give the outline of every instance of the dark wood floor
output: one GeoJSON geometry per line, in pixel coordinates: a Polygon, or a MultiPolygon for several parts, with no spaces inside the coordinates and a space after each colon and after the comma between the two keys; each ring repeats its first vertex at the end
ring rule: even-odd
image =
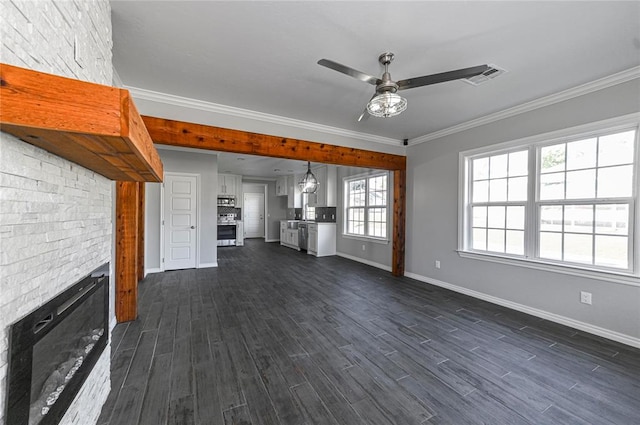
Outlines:
{"type": "Polygon", "coordinates": [[[394,424],[640,424],[640,351],[556,324],[406,278],[395,278],[386,272],[337,257],[314,258],[277,245],[247,239],[246,246],[219,249],[219,268],[168,272],[148,276],[140,286],[139,320],[116,326],[112,339],[112,391],[99,419],[99,425],[228,424],[394,424]]]}

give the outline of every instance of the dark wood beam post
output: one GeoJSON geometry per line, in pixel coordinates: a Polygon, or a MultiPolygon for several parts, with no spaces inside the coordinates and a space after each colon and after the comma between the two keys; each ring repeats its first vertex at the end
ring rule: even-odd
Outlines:
{"type": "Polygon", "coordinates": [[[406,169],[394,170],[393,175],[394,181],[393,200],[393,233],[392,274],[395,276],[403,276],[405,263],[405,237],[406,231],[405,226],[406,216],[405,218],[406,202],[406,169]]]}
{"type": "Polygon", "coordinates": [[[137,232],[137,278],[138,282],[144,279],[144,251],[145,215],[145,182],[138,182],[138,203],[137,218],[138,216],[137,225],[138,225],[137,232]]]}
{"type": "Polygon", "coordinates": [[[139,186],[138,182],[116,182],[116,226],[115,281],[116,286],[115,294],[116,298],[115,309],[117,321],[122,322],[131,321],[137,319],[137,285],[138,233],[138,216],[139,186]]]}

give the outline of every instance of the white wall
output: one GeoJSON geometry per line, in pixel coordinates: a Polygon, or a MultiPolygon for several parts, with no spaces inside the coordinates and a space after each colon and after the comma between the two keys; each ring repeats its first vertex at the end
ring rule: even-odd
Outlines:
{"type": "MultiPolygon", "coordinates": [[[[159,153],[164,166],[164,171],[167,172],[196,174],[200,176],[199,201],[200,224],[198,234],[198,246],[200,262],[195,267],[212,267],[217,266],[217,202],[218,178],[217,155],[209,152],[193,150],[187,152],[172,150],[160,149],[159,153]]],[[[161,184],[146,184],[145,189],[145,269],[146,273],[159,271],[161,254],[160,243],[160,231],[161,203],[160,190],[161,184]]]]}
{"type": "Polygon", "coordinates": [[[598,121],[640,111],[640,83],[638,79],[486,125],[417,145],[409,146],[407,152],[407,221],[406,272],[413,277],[446,285],[454,285],[459,289],[522,309],[579,327],[640,346],[640,282],[635,286],[520,267],[462,258],[456,253],[458,229],[458,152],[598,121]],[[580,290],[593,292],[593,306],[579,303],[580,290]],[[441,261],[442,269],[434,268],[435,259],[441,261]]]}
{"type": "MultiPolygon", "coordinates": [[[[47,301],[105,262],[111,261],[112,239],[113,183],[107,179],[75,164],[25,143],[8,134],[0,133],[0,244],[0,423],[4,423],[7,384],[8,330],[10,325],[47,301]]],[[[2,20],[0,32],[2,62],[22,67],[111,86],[112,76],[111,49],[112,45],[110,5],[108,1],[79,2],[61,1],[1,1],[2,20]],[[74,40],[78,41],[78,54],[74,56],[74,40]]],[[[110,390],[110,348],[109,344],[60,424],[96,424],[102,406],[110,390]]]]}

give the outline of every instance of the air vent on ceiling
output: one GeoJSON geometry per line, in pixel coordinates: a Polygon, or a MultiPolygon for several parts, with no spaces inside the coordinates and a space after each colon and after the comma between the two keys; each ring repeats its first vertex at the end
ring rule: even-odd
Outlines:
{"type": "Polygon", "coordinates": [[[477,86],[487,82],[491,79],[493,79],[506,72],[508,72],[504,69],[496,66],[497,65],[489,64],[489,69],[481,74],[475,76],[470,78],[462,79],[466,82],[472,85],[477,86]]]}

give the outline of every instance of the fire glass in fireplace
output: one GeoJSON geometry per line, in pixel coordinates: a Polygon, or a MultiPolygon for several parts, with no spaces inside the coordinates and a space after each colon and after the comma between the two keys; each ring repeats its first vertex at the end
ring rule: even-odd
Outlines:
{"type": "Polygon", "coordinates": [[[11,326],[7,413],[8,423],[14,425],[49,425],[58,423],[73,400],[106,346],[108,338],[109,262],[105,264],[47,303],[11,326]]]}

